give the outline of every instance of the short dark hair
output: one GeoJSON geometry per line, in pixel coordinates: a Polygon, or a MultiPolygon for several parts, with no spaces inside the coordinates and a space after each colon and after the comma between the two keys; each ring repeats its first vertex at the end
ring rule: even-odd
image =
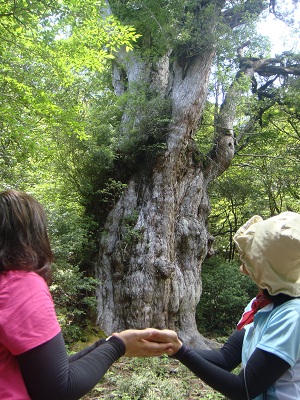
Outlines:
{"type": "Polygon", "coordinates": [[[21,270],[34,271],[43,277],[49,285],[51,278],[51,264],[53,257],[47,230],[46,214],[41,204],[32,197],[26,193],[14,190],[8,190],[0,193],[0,271],[17,270],[21,270]]]}

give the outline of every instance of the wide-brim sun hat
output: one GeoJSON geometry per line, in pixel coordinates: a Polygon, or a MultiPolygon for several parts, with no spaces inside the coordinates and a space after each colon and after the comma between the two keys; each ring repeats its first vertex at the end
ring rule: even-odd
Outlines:
{"type": "Polygon", "coordinates": [[[300,296],[300,214],[288,211],[265,220],[256,215],[246,222],[235,234],[234,239],[241,261],[245,265],[250,277],[259,287],[268,291],[270,295],[275,295],[281,293],[294,297],[300,296]]]}

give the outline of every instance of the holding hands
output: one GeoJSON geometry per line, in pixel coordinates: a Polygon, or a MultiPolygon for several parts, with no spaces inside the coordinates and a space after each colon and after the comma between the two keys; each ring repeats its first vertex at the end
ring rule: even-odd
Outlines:
{"type": "Polygon", "coordinates": [[[126,357],[143,357],[160,356],[164,354],[171,356],[175,354],[179,350],[182,345],[175,331],[165,329],[161,330],[150,328],[142,330],[135,330],[131,329],[123,331],[119,333],[114,333],[111,335],[117,337],[123,341],[126,349],[125,354],[126,357]]]}
{"type": "Polygon", "coordinates": [[[182,346],[182,342],[180,341],[176,332],[172,330],[167,329],[159,330],[155,329],[152,338],[147,340],[153,340],[157,342],[158,343],[167,343],[171,344],[172,352],[172,354],[167,354],[169,355],[173,355],[177,353],[181,347],[182,346]]]}

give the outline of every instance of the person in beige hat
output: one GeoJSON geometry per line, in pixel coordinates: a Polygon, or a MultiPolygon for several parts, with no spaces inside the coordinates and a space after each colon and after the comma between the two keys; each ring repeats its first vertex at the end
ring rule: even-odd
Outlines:
{"type": "Polygon", "coordinates": [[[158,331],[156,340],[173,342],[173,356],[185,365],[206,383],[229,398],[239,400],[248,399],[265,400],[293,400],[300,399],[300,240],[300,215],[293,212],[284,212],[278,215],[265,220],[258,216],[253,217],[237,231],[234,240],[242,262],[241,270],[248,275],[257,285],[259,289],[259,295],[249,303],[236,329],[222,348],[218,350],[202,350],[191,348],[180,341],[176,333],[170,330],[158,331]],[[239,375],[232,372],[241,363],[242,367],[239,375]]]}

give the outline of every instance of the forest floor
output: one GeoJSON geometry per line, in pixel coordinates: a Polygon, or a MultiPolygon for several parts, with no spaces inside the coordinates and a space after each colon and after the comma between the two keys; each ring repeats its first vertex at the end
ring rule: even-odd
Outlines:
{"type": "Polygon", "coordinates": [[[195,399],[210,400],[225,399],[225,397],[214,391],[175,359],[171,359],[166,356],[141,359],[139,358],[127,358],[123,357],[112,365],[108,372],[104,376],[98,385],[87,395],[82,398],[84,400],[168,400],[197,400],[195,399]]]}

